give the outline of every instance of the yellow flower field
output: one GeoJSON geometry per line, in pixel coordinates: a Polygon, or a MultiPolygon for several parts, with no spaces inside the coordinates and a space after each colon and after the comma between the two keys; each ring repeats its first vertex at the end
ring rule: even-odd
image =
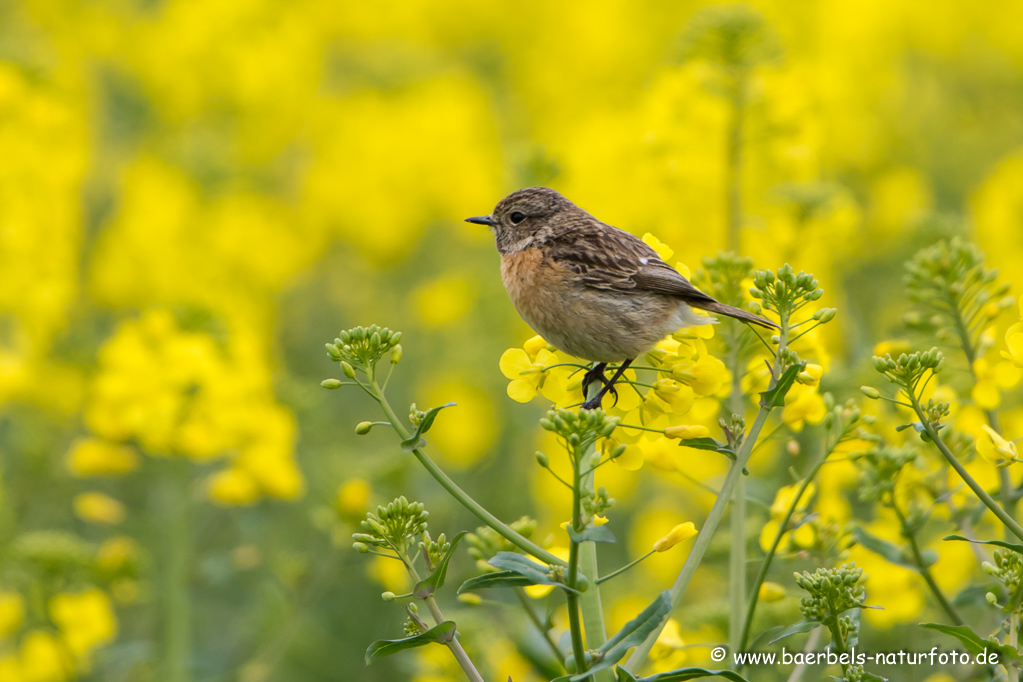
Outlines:
{"type": "Polygon", "coordinates": [[[779,680],[1019,681],[1023,619],[1023,463],[1023,4],[1016,2],[623,2],[344,2],[241,0],[15,0],[0,7],[0,682],[305,682],[311,680],[669,682],[682,679],[779,680]],[[508,299],[491,230],[464,219],[488,214],[505,194],[529,186],[549,186],[601,219],[632,233],[702,291],[781,325],[758,333],[732,321],[680,329],[635,360],[601,410],[580,410],[588,361],[573,357],[527,326],[508,299]],[[752,663],[734,654],[782,652],[958,652],[964,660],[752,663]]]}

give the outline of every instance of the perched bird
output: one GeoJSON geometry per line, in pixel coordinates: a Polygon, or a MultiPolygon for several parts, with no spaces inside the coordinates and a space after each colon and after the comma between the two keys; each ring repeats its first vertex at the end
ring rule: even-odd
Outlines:
{"type": "Polygon", "coordinates": [[[594,379],[604,384],[600,392],[582,405],[583,409],[596,409],[632,361],[679,328],[716,322],[713,318],[694,313],[693,307],[773,329],[777,325],[759,316],[719,302],[694,287],[682,274],[661,260],[651,247],[631,234],[604,223],[550,188],[534,187],[517,190],[500,201],[490,215],[467,218],[467,222],[490,226],[501,256],[502,281],[520,316],[549,343],[571,355],[596,362],[583,380],[583,393],[594,379]],[[609,382],[603,377],[608,363],[621,363],[609,382]]]}

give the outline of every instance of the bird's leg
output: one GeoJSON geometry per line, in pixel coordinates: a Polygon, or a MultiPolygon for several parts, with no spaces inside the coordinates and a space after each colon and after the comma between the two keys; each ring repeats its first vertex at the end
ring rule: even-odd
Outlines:
{"type": "Polygon", "coordinates": [[[614,390],[614,384],[622,376],[633,360],[629,359],[624,361],[616,370],[612,377],[594,397],[582,404],[581,409],[590,410],[601,408],[601,401],[604,395],[611,391],[617,400],[617,394],[614,390]]]}
{"type": "Polygon", "coordinates": [[[595,363],[585,374],[582,380],[582,393],[585,400],[587,394],[589,385],[595,380],[600,381],[601,385],[606,385],[607,381],[604,376],[604,372],[607,366],[607,363],[595,363]]]}

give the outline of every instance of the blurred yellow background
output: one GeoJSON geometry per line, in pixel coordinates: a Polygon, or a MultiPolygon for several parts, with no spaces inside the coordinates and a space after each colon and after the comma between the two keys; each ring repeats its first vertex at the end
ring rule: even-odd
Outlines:
{"type": "MultiPolygon", "coordinates": [[[[322,348],[343,328],[374,323],[403,331],[405,352],[393,388],[397,405],[459,403],[430,433],[439,460],[500,517],[539,516],[541,537],[555,531],[565,512],[533,463],[540,403],[524,407],[508,398],[497,359],[532,336],[501,289],[491,235],[463,218],[487,213],[509,190],[549,184],[603,220],[639,235],[652,232],[692,269],[726,247],[726,152],[733,115],[716,66],[683,51],[686,25],[708,2],[352,2],[236,0],[31,0],[0,5],[0,679],[12,682],[87,680],[442,680],[452,673],[443,649],[362,666],[368,641],[400,634],[401,609],[380,607],[378,592],[399,588],[393,566],[364,560],[347,548],[354,518],[400,493],[427,503],[440,530],[474,529],[476,521],[440,494],[388,437],[355,437],[353,423],[375,417],[364,395],[322,392],[317,382],[334,371],[322,348]]],[[[919,248],[957,233],[973,238],[1020,291],[1023,262],[1023,4],[1014,1],[752,2],[781,48],[776,59],[752,71],[741,133],[741,251],[761,267],[793,266],[816,274],[840,315],[827,334],[829,386],[842,401],[856,394],[856,374],[877,343],[896,335],[906,306],[901,263],[919,248]]],[[[620,471],[613,486],[630,536],[613,557],[636,554],[677,523],[705,514],[711,498],[675,474],[620,471]]],[[[682,559],[667,554],[643,565],[637,580],[609,589],[609,612],[619,625],[650,599],[642,580],[671,581],[682,559]]],[[[495,679],[538,680],[514,639],[483,629],[475,645],[495,679]]],[[[702,618],[683,627],[685,642],[718,641],[727,612],[722,577],[706,572],[702,618]]],[[[878,628],[920,621],[924,592],[899,574],[888,582],[894,600],[878,628]]],[[[837,506],[856,477],[846,471],[820,483],[837,506]]],[[[756,492],[769,503],[784,472],[767,454],[761,472],[774,478],[756,492]]],[[[723,471],[724,461],[693,461],[686,475],[700,479],[723,471]]],[[[463,630],[487,618],[452,606],[463,630]]]]}

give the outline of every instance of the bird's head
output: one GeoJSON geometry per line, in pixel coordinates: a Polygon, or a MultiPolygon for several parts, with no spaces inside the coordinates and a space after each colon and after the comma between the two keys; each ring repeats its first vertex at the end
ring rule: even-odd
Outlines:
{"type": "Polygon", "coordinates": [[[567,211],[579,210],[574,204],[554,190],[544,187],[531,187],[516,191],[501,200],[490,215],[467,218],[467,222],[489,226],[494,232],[498,250],[504,253],[516,252],[528,246],[543,234],[553,231],[556,226],[555,218],[567,211]]]}

